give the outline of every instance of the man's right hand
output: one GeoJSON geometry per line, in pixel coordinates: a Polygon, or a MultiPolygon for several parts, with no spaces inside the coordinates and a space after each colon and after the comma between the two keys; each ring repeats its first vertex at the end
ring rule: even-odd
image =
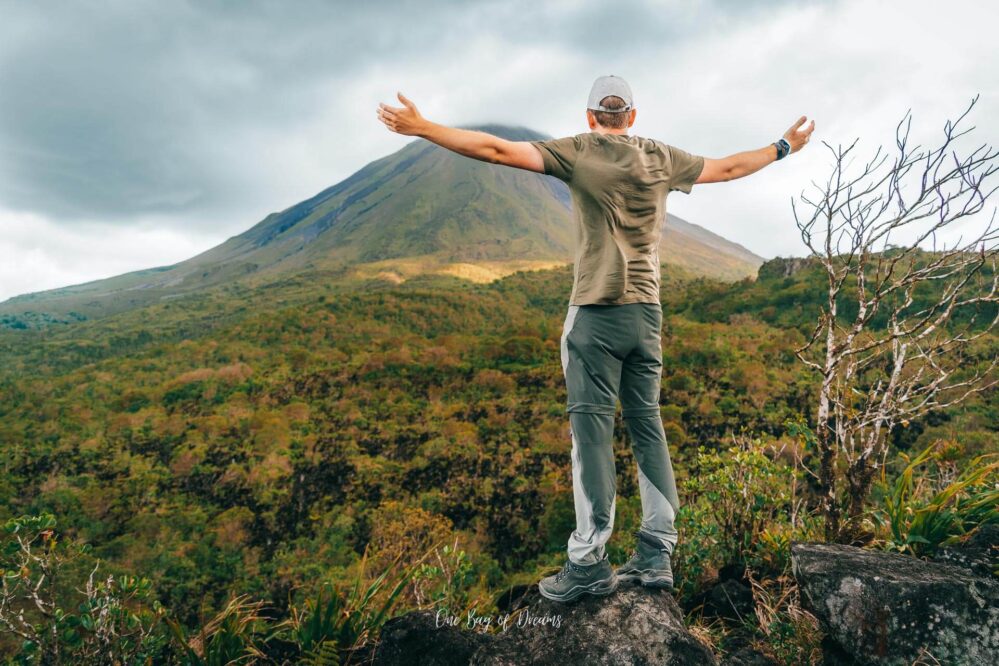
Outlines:
{"type": "Polygon", "coordinates": [[[376,112],[379,118],[390,130],[399,134],[412,136],[420,134],[425,128],[427,123],[413,102],[404,96],[401,92],[397,92],[397,96],[403,107],[393,107],[383,103],[379,103],[379,107],[376,112]]]}
{"type": "Polygon", "coordinates": [[[799,130],[806,120],[806,116],[802,116],[784,133],[783,138],[787,140],[790,145],[790,153],[794,153],[801,149],[809,140],[811,134],[815,128],[814,119],[810,121],[809,127],[803,130],[799,130]]]}

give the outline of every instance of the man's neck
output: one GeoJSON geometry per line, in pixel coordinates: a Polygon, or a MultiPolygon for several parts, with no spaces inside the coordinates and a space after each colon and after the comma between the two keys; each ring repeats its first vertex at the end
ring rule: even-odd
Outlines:
{"type": "Polygon", "coordinates": [[[628,132],[627,128],[617,129],[598,127],[590,131],[594,132],[592,133],[621,135],[627,136],[628,132]]]}

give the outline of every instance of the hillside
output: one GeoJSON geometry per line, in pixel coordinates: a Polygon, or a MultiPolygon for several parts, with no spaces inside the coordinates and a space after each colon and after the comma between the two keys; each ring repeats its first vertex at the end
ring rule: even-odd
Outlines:
{"type": "MultiPolygon", "coordinates": [[[[478,283],[446,275],[422,275],[398,284],[383,280],[361,281],[349,288],[308,271],[258,286],[226,285],[98,319],[35,331],[0,330],[0,520],[51,512],[63,537],[86,542],[107,571],[147,576],[154,596],[191,632],[224,607],[233,593],[267,601],[278,619],[313,597],[322,581],[352,582],[367,552],[366,572],[404,571],[437,541],[458,545],[463,577],[445,593],[487,602],[505,588],[531,583],[559,562],[574,521],[565,398],[558,348],[572,268],[561,266],[478,283]]],[[[785,419],[813,415],[817,380],[791,352],[809,333],[826,278],[819,267],[776,259],[761,267],[759,279],[732,282],[664,276],[662,416],[672,459],[686,499],[677,595],[688,611],[727,562],[729,541],[744,542],[740,521],[725,529],[714,522],[718,493],[735,492],[721,507],[743,507],[739,478],[760,483],[752,520],[763,519],[778,539],[809,532],[817,522],[789,524],[790,500],[807,487],[807,477],[795,480],[787,458],[773,460],[727,449],[748,434],[792,452],[796,440],[786,434],[785,419]]],[[[910,453],[945,438],[950,462],[995,450],[998,391],[994,390],[890,434],[893,450],[910,453]]],[[[624,560],[642,513],[626,425],[616,418],[614,443],[619,493],[615,534],[607,548],[616,563],[624,560]]],[[[969,350],[969,367],[996,354],[994,335],[969,350]]],[[[0,654],[15,654],[19,644],[0,638],[0,654]]],[[[415,606],[416,592],[409,588],[401,603],[415,606]]]]}
{"type": "MultiPolygon", "coordinates": [[[[234,284],[259,285],[280,278],[319,270],[329,279],[375,278],[397,283],[421,273],[444,273],[478,282],[491,281],[519,270],[542,269],[567,264],[572,258],[571,204],[567,187],[553,177],[473,161],[421,140],[415,140],[393,154],[375,160],[341,182],[280,212],[272,213],[250,229],[201,254],[174,265],[157,267],[73,286],[17,296],[0,304],[0,327],[32,327],[52,321],[72,321],[103,316],[219,286],[234,284]]],[[[745,248],[671,214],[666,225],[660,253],[667,270],[728,280],[753,277],[763,260],[745,248]]],[[[479,128],[515,140],[547,138],[529,129],[490,125],[479,128]]]]}

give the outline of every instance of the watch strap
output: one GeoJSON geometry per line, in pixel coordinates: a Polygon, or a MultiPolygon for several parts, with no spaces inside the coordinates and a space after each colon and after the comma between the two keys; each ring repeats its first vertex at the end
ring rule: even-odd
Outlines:
{"type": "Polygon", "coordinates": [[[777,150],[777,160],[783,159],[785,157],[790,153],[790,144],[786,139],[782,138],[776,142],[772,145],[775,145],[777,150]]]}

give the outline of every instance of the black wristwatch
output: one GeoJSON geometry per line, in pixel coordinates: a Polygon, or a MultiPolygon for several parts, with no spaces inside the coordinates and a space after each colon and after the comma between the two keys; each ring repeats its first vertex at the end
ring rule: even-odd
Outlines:
{"type": "Polygon", "coordinates": [[[790,152],[791,148],[789,143],[786,139],[782,138],[773,144],[777,149],[777,161],[787,156],[790,152]]]}

